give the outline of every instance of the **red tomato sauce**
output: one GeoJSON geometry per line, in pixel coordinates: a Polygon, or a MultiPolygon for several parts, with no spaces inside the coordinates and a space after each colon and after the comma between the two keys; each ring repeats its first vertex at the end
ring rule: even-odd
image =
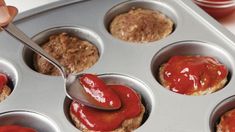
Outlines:
{"type": "Polygon", "coordinates": [[[131,118],[136,117],[141,113],[141,103],[140,98],[136,92],[129,88],[125,86],[119,85],[108,85],[109,89],[110,88],[120,97],[122,105],[120,109],[112,111],[105,111],[92,108],[83,105],[74,101],[72,103],[70,107],[71,112],[85,125],[88,129],[98,131],[109,131],[114,130],[120,126],[124,120],[131,118]]]}
{"type": "Polygon", "coordinates": [[[8,79],[6,75],[2,73],[0,73],[0,93],[1,93],[4,86],[8,83],[8,79]]]}
{"type": "Polygon", "coordinates": [[[90,74],[84,74],[80,79],[80,83],[84,88],[85,92],[84,92],[87,98],[90,102],[92,102],[98,106],[108,108],[112,108],[117,109],[121,107],[121,101],[114,91],[107,86],[103,81],[104,80],[99,79],[96,75],[90,74]]]}
{"type": "Polygon", "coordinates": [[[228,74],[228,71],[226,67],[213,58],[205,56],[173,56],[166,64],[163,73],[164,80],[165,80],[171,91],[182,94],[190,95],[195,92],[202,91],[203,91],[218,84],[224,79],[225,79],[228,74]]]}
{"type": "Polygon", "coordinates": [[[35,129],[20,126],[16,125],[6,125],[4,126],[0,126],[0,132],[38,132],[34,130],[35,129]]]}
{"type": "Polygon", "coordinates": [[[223,119],[220,123],[220,124],[222,127],[222,131],[235,132],[235,109],[233,110],[232,110],[226,113],[223,117],[223,119]]]}

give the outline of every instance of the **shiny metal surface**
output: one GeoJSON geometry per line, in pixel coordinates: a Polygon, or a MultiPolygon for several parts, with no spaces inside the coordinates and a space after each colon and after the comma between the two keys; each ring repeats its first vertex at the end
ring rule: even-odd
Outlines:
{"type": "MultiPolygon", "coordinates": [[[[119,82],[124,82],[131,85],[134,89],[140,93],[145,101],[148,111],[145,122],[135,131],[140,132],[150,131],[167,132],[206,132],[213,131],[214,123],[219,114],[212,114],[219,109],[228,110],[227,105],[222,105],[217,107],[220,102],[235,95],[235,80],[234,76],[235,62],[235,39],[233,35],[212,18],[205,13],[190,0],[134,0],[130,1],[122,0],[90,0],[79,2],[57,8],[40,13],[36,13],[30,17],[18,20],[15,24],[29,36],[34,36],[39,33],[55,27],[60,27],[68,26],[77,27],[86,27],[93,35],[85,35],[85,39],[89,40],[97,46],[100,52],[100,58],[96,64],[82,73],[108,74],[106,79],[110,78],[112,83],[119,82]],[[179,54],[190,55],[194,54],[207,55],[215,57],[229,68],[229,81],[223,89],[209,95],[201,96],[187,96],[174,93],[164,88],[159,84],[157,74],[159,66],[167,60],[171,56],[179,54]],[[164,39],[146,44],[137,44],[123,41],[115,38],[109,33],[108,26],[112,18],[117,14],[124,11],[133,6],[154,9],[158,10],[168,15],[175,23],[175,28],[173,33],[164,39]]],[[[68,111],[71,100],[66,97],[63,85],[63,79],[59,77],[44,75],[36,72],[32,67],[32,53],[5,33],[1,31],[0,36],[0,56],[4,62],[12,64],[18,76],[18,82],[10,96],[0,104],[0,113],[17,110],[22,110],[33,111],[45,115],[55,123],[58,129],[62,132],[75,132],[79,131],[71,122],[68,111]],[[33,95],[31,93],[38,93],[33,95]]],[[[81,34],[85,34],[82,30],[81,34]]],[[[40,41],[44,39],[36,39],[40,41]]]]}

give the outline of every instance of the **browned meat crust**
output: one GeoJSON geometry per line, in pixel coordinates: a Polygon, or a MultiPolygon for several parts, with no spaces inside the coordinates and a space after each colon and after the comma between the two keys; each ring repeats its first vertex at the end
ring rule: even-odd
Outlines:
{"type": "Polygon", "coordinates": [[[4,100],[9,96],[11,92],[11,88],[9,88],[6,84],[3,88],[1,93],[0,94],[0,102],[4,100]]]}
{"type": "Polygon", "coordinates": [[[135,42],[142,42],[140,43],[154,41],[167,37],[173,30],[173,26],[174,24],[172,20],[160,12],[147,9],[143,9],[139,8],[138,9],[132,8],[128,13],[124,13],[119,15],[114,18],[110,25],[110,30],[111,34],[115,37],[126,41],[135,42]]]}
{"type": "MultiPolygon", "coordinates": [[[[50,36],[49,41],[46,43],[42,45],[42,48],[53,57],[57,60],[67,69],[69,73],[77,73],[89,68],[96,63],[99,58],[99,54],[98,50],[94,45],[87,41],[83,40],[80,39],[76,37],[70,36],[66,33],[60,33],[62,34],[54,35],[50,36]]],[[[60,75],[60,74],[59,70],[42,57],[39,55],[35,54],[34,64],[36,71],[40,72],[41,73],[49,75],[60,75]]]]}
{"type": "MultiPolygon", "coordinates": [[[[130,132],[138,128],[141,124],[143,117],[143,116],[145,112],[145,108],[142,103],[141,106],[141,112],[139,116],[125,120],[120,127],[110,132],[130,132]]],[[[77,128],[84,132],[99,132],[97,131],[89,130],[85,125],[81,123],[77,117],[70,111],[70,115],[72,119],[73,122],[77,128]]]]}

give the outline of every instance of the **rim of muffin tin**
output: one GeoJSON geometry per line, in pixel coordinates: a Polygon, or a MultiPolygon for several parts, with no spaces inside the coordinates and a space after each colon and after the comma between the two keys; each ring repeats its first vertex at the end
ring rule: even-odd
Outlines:
{"type": "MultiPolygon", "coordinates": [[[[145,108],[145,112],[143,116],[143,119],[140,126],[136,129],[134,130],[136,130],[141,127],[144,126],[145,123],[148,122],[149,117],[151,117],[152,111],[156,112],[155,108],[156,100],[152,93],[152,90],[143,82],[137,78],[133,77],[129,75],[122,74],[116,73],[106,73],[102,74],[98,74],[97,76],[101,78],[106,84],[111,85],[123,85],[128,87],[132,89],[136,92],[141,95],[141,101],[145,108]]],[[[63,109],[64,107],[64,114],[68,122],[74,126],[74,128],[79,130],[74,124],[69,114],[70,105],[72,101],[72,100],[67,97],[64,100],[63,109]]]]}
{"type": "MultiPolygon", "coordinates": [[[[36,42],[39,45],[41,45],[47,42],[48,42],[50,36],[53,35],[59,34],[63,32],[69,33],[68,34],[68,35],[76,37],[78,37],[78,38],[89,42],[96,47],[99,53],[99,57],[96,63],[89,68],[91,68],[99,62],[104,50],[104,47],[103,42],[101,38],[97,33],[90,29],[86,27],[82,26],[58,26],[56,27],[52,27],[45,30],[41,31],[32,37],[32,40],[36,42]]],[[[23,60],[27,67],[33,71],[39,74],[41,74],[46,76],[50,76],[52,75],[48,75],[37,72],[34,67],[33,61],[35,52],[28,48],[29,47],[24,46],[22,53],[23,60]]]]}
{"type": "Polygon", "coordinates": [[[27,127],[35,129],[38,132],[60,132],[59,128],[58,127],[55,122],[45,115],[44,115],[40,113],[24,110],[12,110],[14,111],[9,111],[0,113],[0,126],[9,125],[18,125],[23,127],[27,127]]]}
{"type": "Polygon", "coordinates": [[[19,83],[20,82],[21,82],[20,76],[19,72],[20,72],[17,66],[13,63],[12,63],[11,59],[7,58],[2,58],[1,56],[0,61],[0,73],[1,73],[5,74],[8,78],[8,84],[7,84],[11,90],[11,92],[9,96],[7,97],[5,97],[7,98],[0,103],[0,104],[9,98],[13,92],[15,92],[16,87],[18,87],[19,83]]]}
{"type": "Polygon", "coordinates": [[[117,4],[112,7],[107,11],[103,17],[103,27],[105,28],[105,32],[109,37],[119,41],[131,44],[152,44],[155,42],[166,39],[167,38],[173,34],[177,27],[178,23],[178,17],[174,10],[174,8],[160,1],[148,0],[149,1],[141,0],[132,0],[128,1],[125,1],[117,4]],[[116,16],[123,13],[127,13],[131,8],[138,8],[149,9],[155,11],[159,11],[167,17],[171,19],[173,22],[173,29],[171,33],[169,35],[162,39],[149,42],[131,42],[123,40],[120,39],[113,36],[112,35],[109,30],[110,30],[109,28],[110,24],[114,18],[116,16]]]}
{"type": "MultiPolygon", "coordinates": [[[[227,67],[228,71],[227,81],[224,87],[219,90],[209,94],[212,94],[221,91],[229,84],[232,79],[233,75],[233,68],[232,57],[226,50],[221,47],[210,42],[207,42],[195,40],[183,40],[185,41],[181,41],[175,42],[166,46],[162,48],[153,56],[151,64],[151,70],[152,74],[157,82],[161,85],[163,89],[167,90],[167,91],[175,93],[176,92],[171,91],[166,88],[164,88],[160,82],[159,75],[159,69],[161,65],[167,62],[170,58],[171,57],[177,55],[181,55],[185,56],[190,55],[194,55],[207,56],[212,57],[219,61],[219,62],[227,67]]],[[[191,96],[189,95],[185,95],[176,93],[176,94],[184,96],[191,96]]],[[[205,96],[207,95],[202,95],[205,96]]]]}

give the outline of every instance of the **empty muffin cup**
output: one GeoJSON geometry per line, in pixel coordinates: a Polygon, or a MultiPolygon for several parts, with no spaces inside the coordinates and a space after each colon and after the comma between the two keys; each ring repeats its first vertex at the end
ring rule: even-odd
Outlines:
{"type": "MultiPolygon", "coordinates": [[[[95,33],[87,28],[81,27],[64,26],[62,27],[56,27],[48,29],[39,33],[32,38],[37,44],[41,45],[41,47],[53,57],[61,63],[66,69],[68,73],[78,73],[89,68],[95,64],[98,60],[102,52],[102,42],[99,36],[95,33]]],[[[40,73],[48,75],[60,75],[59,70],[42,57],[36,54],[28,48],[26,46],[23,51],[23,58],[26,64],[32,69],[40,73]]]]}
{"type": "MultiPolygon", "coordinates": [[[[142,100],[141,101],[143,105],[145,108],[145,112],[143,113],[141,112],[143,117],[142,118],[141,125],[143,125],[147,120],[152,110],[152,99],[151,92],[145,84],[138,80],[129,76],[117,74],[112,74],[101,74],[97,76],[102,79],[107,85],[121,85],[126,86],[132,89],[138,93],[139,94],[140,94],[142,100]]],[[[74,124],[74,119],[71,118],[71,113],[70,106],[72,101],[70,99],[66,98],[64,102],[64,111],[68,121],[75,125],[76,124],[77,126],[77,123],[74,124]]],[[[81,130],[83,128],[79,126],[81,130]]],[[[120,126],[119,127],[120,129],[120,126]]]]}
{"type": "Polygon", "coordinates": [[[162,49],[153,57],[151,66],[151,70],[153,75],[157,81],[167,89],[169,89],[169,91],[173,91],[177,93],[188,95],[204,95],[209,94],[223,88],[230,81],[232,74],[231,56],[224,50],[218,46],[208,44],[204,42],[194,41],[183,41],[179,42],[169,45],[162,49]],[[167,65],[169,68],[170,62],[175,70],[182,70],[180,71],[173,71],[169,72],[165,70],[167,65]],[[208,76],[212,72],[218,76],[218,81],[216,82],[208,76]],[[194,58],[206,58],[207,60],[196,63],[191,59],[194,58]],[[196,74],[191,74],[191,72],[194,72],[192,68],[199,68],[203,69],[202,72],[198,69],[195,70],[196,74]],[[195,63],[191,69],[185,66],[192,63],[195,63]],[[215,67],[214,65],[219,66],[215,71],[211,69],[207,67],[215,67]],[[177,63],[177,59],[178,57],[178,61],[183,61],[177,64],[181,64],[181,66],[175,65],[177,63]],[[181,59],[185,57],[186,58],[190,58],[186,61],[181,59]],[[169,81],[163,80],[166,78],[171,80],[169,81]],[[189,93],[185,93],[190,89],[189,93]],[[172,63],[172,62],[176,61],[176,63],[172,63]],[[222,79],[222,74],[224,76],[222,79]],[[188,86],[188,81],[190,83],[188,86]],[[192,83],[192,88],[190,87],[192,83]],[[213,66],[209,65],[213,64],[213,66]],[[182,82],[186,80],[186,82],[182,82]],[[213,84],[212,86],[209,84],[213,84]],[[179,87],[178,89],[175,87],[179,87]],[[205,67],[203,66],[208,65],[205,67]]]}
{"type": "Polygon", "coordinates": [[[139,0],[137,1],[133,0],[131,1],[127,1],[119,4],[110,9],[106,14],[104,18],[104,24],[108,32],[114,37],[125,41],[137,43],[145,43],[159,40],[164,38],[171,34],[175,28],[177,24],[176,21],[176,16],[172,8],[160,1],[143,1],[139,0]]]}
{"type": "Polygon", "coordinates": [[[38,132],[60,132],[59,129],[53,121],[52,121],[47,117],[43,115],[38,113],[21,110],[18,110],[14,111],[10,111],[2,113],[0,113],[0,126],[13,125],[14,125],[31,128],[37,131],[38,132]]]}
{"type": "Polygon", "coordinates": [[[6,99],[11,93],[16,85],[17,85],[18,81],[18,73],[16,67],[11,64],[11,63],[4,59],[0,59],[0,82],[1,80],[0,87],[0,102],[6,99]]]}

